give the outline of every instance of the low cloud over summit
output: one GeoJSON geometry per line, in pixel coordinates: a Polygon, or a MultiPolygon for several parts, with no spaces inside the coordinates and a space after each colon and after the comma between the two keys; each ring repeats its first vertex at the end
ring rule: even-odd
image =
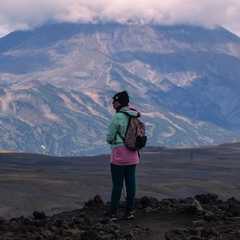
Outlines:
{"type": "Polygon", "coordinates": [[[123,23],[156,24],[170,25],[177,24],[186,24],[197,25],[209,28],[213,28],[218,25],[220,25],[237,34],[240,35],[239,23],[240,19],[240,2],[237,0],[214,0],[210,1],[206,0],[197,1],[185,0],[171,0],[167,1],[149,0],[134,0],[128,1],[124,0],[120,1],[114,0],[98,0],[94,1],[78,0],[25,0],[18,1],[14,0],[2,0],[0,11],[0,37],[14,30],[24,30],[37,27],[48,22],[61,22],[84,23],[113,22],[123,23]]]}

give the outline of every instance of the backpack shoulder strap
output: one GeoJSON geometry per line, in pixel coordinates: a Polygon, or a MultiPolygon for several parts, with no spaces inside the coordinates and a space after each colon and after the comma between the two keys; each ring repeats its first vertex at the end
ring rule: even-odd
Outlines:
{"type": "MultiPolygon", "coordinates": [[[[130,114],[129,114],[125,112],[120,112],[128,116],[129,118],[128,119],[128,123],[126,131],[127,132],[130,122],[131,118],[130,114]]],[[[125,137],[122,137],[122,136],[119,132],[118,130],[117,133],[122,139],[124,142],[125,137]]]]}

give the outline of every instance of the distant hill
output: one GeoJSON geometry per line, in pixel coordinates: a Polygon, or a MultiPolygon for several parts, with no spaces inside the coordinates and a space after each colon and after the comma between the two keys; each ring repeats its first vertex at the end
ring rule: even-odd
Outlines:
{"type": "MultiPolygon", "coordinates": [[[[100,195],[105,202],[109,201],[111,191],[110,154],[94,156],[78,156],[61,157],[51,156],[44,154],[7,152],[0,152],[0,169],[1,173],[0,184],[0,217],[8,218],[31,215],[34,210],[43,211],[47,214],[52,214],[77,209],[81,206],[82,207],[85,201],[95,195],[100,195]]],[[[233,196],[238,200],[240,197],[240,168],[239,164],[240,148],[239,143],[237,148],[235,144],[227,144],[223,146],[189,147],[165,147],[161,148],[153,147],[148,147],[143,151],[140,152],[140,163],[137,167],[137,197],[149,196],[160,199],[169,198],[174,198],[178,199],[210,192],[218,195],[221,199],[225,200],[233,196]]]]}
{"type": "Polygon", "coordinates": [[[49,24],[31,31],[20,31],[14,32],[0,39],[0,129],[1,139],[0,148],[28,152],[33,152],[61,156],[78,156],[104,154],[110,151],[105,139],[107,128],[113,113],[111,102],[111,98],[117,91],[128,90],[132,104],[142,111],[142,119],[146,124],[148,139],[148,146],[189,146],[214,145],[238,140],[240,131],[239,93],[240,85],[240,38],[221,27],[211,30],[186,25],[174,26],[129,25],[109,24],[49,24]]]}

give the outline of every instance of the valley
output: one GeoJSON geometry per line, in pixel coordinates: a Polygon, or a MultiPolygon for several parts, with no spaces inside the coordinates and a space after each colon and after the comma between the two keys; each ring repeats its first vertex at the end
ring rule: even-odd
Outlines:
{"type": "MultiPolygon", "coordinates": [[[[96,195],[100,195],[105,202],[109,201],[111,189],[111,179],[109,165],[109,155],[105,155],[82,157],[56,157],[38,154],[10,152],[0,152],[0,216],[8,218],[31,215],[34,210],[43,211],[47,214],[59,213],[59,212],[81,208],[85,202],[96,195]]],[[[154,197],[158,199],[169,198],[185,198],[190,196],[194,197],[196,194],[211,193],[217,194],[221,199],[225,200],[233,196],[238,199],[240,198],[240,165],[239,161],[240,151],[240,144],[237,143],[216,146],[202,147],[192,147],[166,148],[150,147],[141,152],[140,164],[137,169],[137,198],[144,196],[154,197]]]]}

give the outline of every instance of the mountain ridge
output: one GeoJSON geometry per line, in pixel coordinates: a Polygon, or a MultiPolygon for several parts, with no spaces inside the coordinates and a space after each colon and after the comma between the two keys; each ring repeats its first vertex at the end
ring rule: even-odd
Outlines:
{"type": "Polygon", "coordinates": [[[39,146],[43,145],[47,147],[47,153],[54,155],[88,155],[105,153],[110,150],[105,141],[107,126],[113,112],[111,108],[111,97],[118,91],[125,90],[129,91],[131,103],[142,111],[142,115],[149,137],[149,146],[167,145],[171,146],[194,145],[211,145],[238,140],[240,129],[239,96],[238,91],[240,83],[237,77],[240,73],[240,38],[221,27],[214,30],[209,30],[197,27],[183,25],[179,26],[124,25],[114,24],[56,24],[48,25],[28,32],[14,32],[0,39],[1,116],[0,129],[4,136],[2,148],[27,151],[42,152],[39,146]],[[10,128],[8,122],[12,122],[13,126],[17,121],[20,127],[19,132],[11,133],[12,137],[8,139],[10,128]],[[29,143],[28,135],[31,131],[36,138],[29,143]],[[45,122],[38,121],[43,118],[41,114],[45,117],[45,122]],[[13,139],[19,137],[21,144],[13,139]],[[5,99],[11,96],[11,102],[5,99]],[[26,89],[27,84],[33,87],[26,89]],[[73,126],[65,124],[72,122],[73,126]],[[42,105],[36,104],[42,101],[42,105]]]}

